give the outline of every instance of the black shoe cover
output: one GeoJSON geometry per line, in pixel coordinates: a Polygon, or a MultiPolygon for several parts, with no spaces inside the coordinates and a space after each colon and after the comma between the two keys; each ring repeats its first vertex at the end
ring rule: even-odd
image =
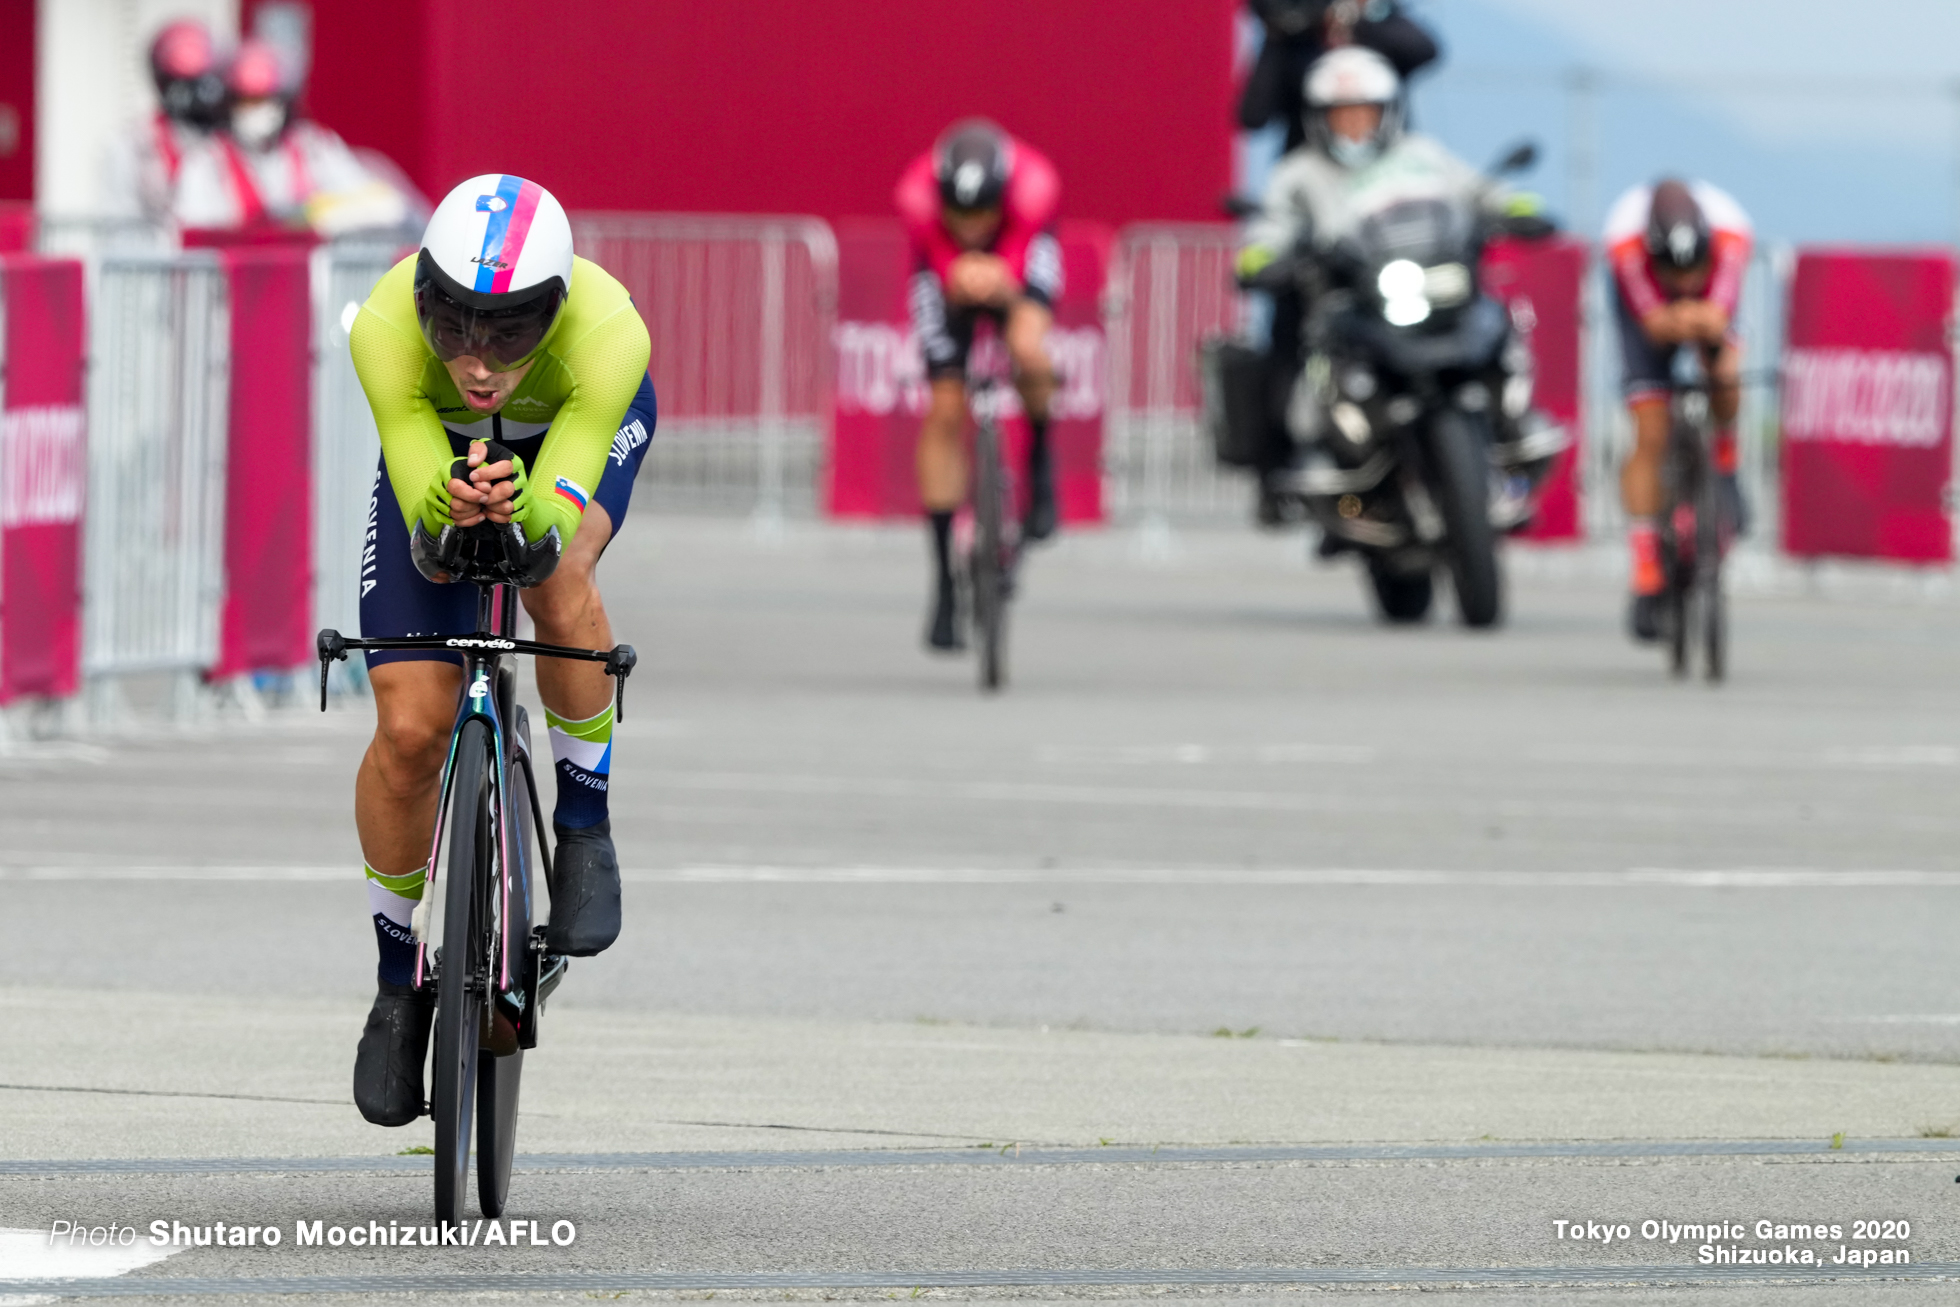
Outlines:
{"type": "Polygon", "coordinates": [[[938,590],[925,642],[930,649],[941,652],[957,652],[963,650],[965,646],[960,629],[955,595],[951,587],[943,586],[938,590]]]}
{"type": "Polygon", "coordinates": [[[608,819],[589,827],[571,829],[556,823],[550,916],[545,941],[548,952],[577,957],[593,956],[614,943],[621,929],[621,883],[608,819]]]}
{"type": "Polygon", "coordinates": [[[355,1102],[363,1117],[372,1124],[396,1128],[412,1123],[424,1111],[424,1068],[435,1003],[434,993],[382,981],[358,1045],[353,1085],[355,1102]]]}
{"type": "Polygon", "coordinates": [[[1647,643],[1658,641],[1662,636],[1662,614],[1661,597],[1657,595],[1636,595],[1632,597],[1629,613],[1629,631],[1636,641],[1647,643]]]}

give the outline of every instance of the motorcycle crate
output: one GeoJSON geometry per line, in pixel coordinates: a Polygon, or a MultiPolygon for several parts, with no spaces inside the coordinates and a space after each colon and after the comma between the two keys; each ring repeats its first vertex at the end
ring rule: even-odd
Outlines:
{"type": "Polygon", "coordinates": [[[1255,467],[1267,433],[1267,358],[1241,339],[1214,335],[1201,342],[1198,352],[1203,422],[1220,464],[1233,467],[1255,467]]]}

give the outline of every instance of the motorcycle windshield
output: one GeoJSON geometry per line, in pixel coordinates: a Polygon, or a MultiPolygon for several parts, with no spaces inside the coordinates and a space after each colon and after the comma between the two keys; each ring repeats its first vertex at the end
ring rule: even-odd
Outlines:
{"type": "Polygon", "coordinates": [[[1439,197],[1395,200],[1360,216],[1354,242],[1366,263],[1378,268],[1396,260],[1407,260],[1425,267],[1465,260],[1474,222],[1468,205],[1458,200],[1439,197]]]}

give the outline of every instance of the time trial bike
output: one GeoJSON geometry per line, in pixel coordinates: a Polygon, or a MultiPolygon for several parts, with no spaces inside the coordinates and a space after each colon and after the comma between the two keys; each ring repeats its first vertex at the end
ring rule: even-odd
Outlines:
{"type": "Polygon", "coordinates": [[[545,926],[536,924],[534,865],[552,882],[552,859],[538,794],[526,708],[516,702],[516,657],[523,655],[600,662],[615,679],[615,719],[623,720],[623,687],[638,658],[632,645],[590,651],[515,638],[518,588],[541,581],[536,546],[527,547],[519,526],[446,528],[444,574],[452,582],[478,585],[476,630],[470,635],[356,639],[327,628],[317,636],[323,712],[331,664],[358,650],[426,650],[460,654],[466,673],[444,767],[422,901],[414,913],[415,986],[435,991],[434,1064],[429,1112],[435,1124],[435,1216],[453,1224],[464,1217],[473,1130],[477,1157],[478,1201],[484,1216],[500,1217],[507,1202],[523,1053],[538,1044],[540,1009],[566,973],[567,959],[545,951],[545,926]]]}

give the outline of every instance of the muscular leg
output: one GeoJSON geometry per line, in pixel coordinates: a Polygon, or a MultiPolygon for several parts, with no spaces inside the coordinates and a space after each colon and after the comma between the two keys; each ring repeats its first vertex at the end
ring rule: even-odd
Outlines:
{"type": "Polygon", "coordinates": [[[411,916],[423,893],[425,869],[439,796],[440,774],[461,685],[462,668],[449,662],[397,661],[371,667],[370,674],[378,726],[356,780],[356,823],[366,862],[370,907],[379,942],[378,991],[357,1048],[353,1087],[357,1108],[370,1123],[393,1127],[409,1124],[420,1114],[423,1100],[423,1069],[434,999],[411,989],[415,954],[410,933],[411,916]]]}
{"type": "Polygon", "coordinates": [[[377,718],[376,732],[360,767],[356,784],[356,823],[367,867],[392,880],[419,871],[426,865],[439,794],[440,772],[457,708],[463,670],[454,663],[430,661],[398,661],[375,666],[370,673],[377,718]]]}
{"type": "Polygon", "coordinates": [[[920,496],[927,515],[934,560],[934,600],[926,639],[929,648],[946,652],[962,647],[958,626],[951,556],[951,527],[954,514],[966,498],[968,463],[963,437],[967,397],[962,376],[934,377],[930,384],[929,402],[915,453],[920,496]]]}
{"type": "Polygon", "coordinates": [[[1047,336],[1053,325],[1053,312],[1034,300],[1020,299],[1010,309],[1004,332],[1004,339],[1013,365],[1015,384],[1030,422],[1047,423],[1056,379],[1054,365],[1047,349],[1047,336]]]}
{"type": "Polygon", "coordinates": [[[1656,396],[1637,400],[1629,406],[1634,425],[1635,445],[1622,467],[1621,480],[1623,507],[1630,518],[1651,518],[1659,512],[1661,497],[1661,469],[1666,447],[1669,425],[1669,408],[1665,397],[1656,396]]]}
{"type": "MultiPolygon", "coordinates": [[[[588,956],[609,947],[620,931],[621,915],[617,860],[610,832],[608,805],[612,746],[614,684],[600,663],[540,658],[535,668],[546,715],[558,793],[552,821],[557,840],[546,947],[573,956],[588,956]]],[[[579,530],[549,581],[520,593],[541,642],[591,649],[610,648],[613,636],[596,581],[595,566],[614,529],[606,510],[595,501],[588,506],[579,530]]]]}
{"type": "Polygon", "coordinates": [[[916,452],[916,463],[920,498],[928,513],[953,513],[964,502],[967,491],[967,456],[962,440],[966,401],[964,379],[956,376],[931,380],[928,410],[923,420],[916,452]]]}
{"type": "MultiPolygon", "coordinates": [[[[588,506],[579,529],[552,576],[543,584],[520,592],[523,605],[535,624],[538,641],[590,649],[609,649],[614,639],[596,581],[595,568],[614,527],[604,508],[595,501],[588,506]]],[[[614,685],[601,663],[542,658],[534,661],[539,692],[546,708],[563,719],[584,720],[604,711],[613,701],[614,685]]]]}
{"type": "Polygon", "coordinates": [[[1054,320],[1050,310],[1033,300],[1021,299],[1010,308],[1003,335],[1014,369],[1015,383],[1030,423],[1029,478],[1031,492],[1022,530],[1028,539],[1039,540],[1053,533],[1057,518],[1048,431],[1051,402],[1056,383],[1055,370],[1047,348],[1047,336],[1054,320]]]}
{"type": "Polygon", "coordinates": [[[1644,396],[1629,405],[1635,431],[1635,446],[1622,467],[1622,498],[1628,517],[1631,589],[1634,596],[1629,622],[1636,639],[1651,640],[1660,636],[1658,597],[1665,585],[1656,518],[1661,506],[1661,473],[1668,437],[1670,411],[1665,395],[1644,396]]]}

